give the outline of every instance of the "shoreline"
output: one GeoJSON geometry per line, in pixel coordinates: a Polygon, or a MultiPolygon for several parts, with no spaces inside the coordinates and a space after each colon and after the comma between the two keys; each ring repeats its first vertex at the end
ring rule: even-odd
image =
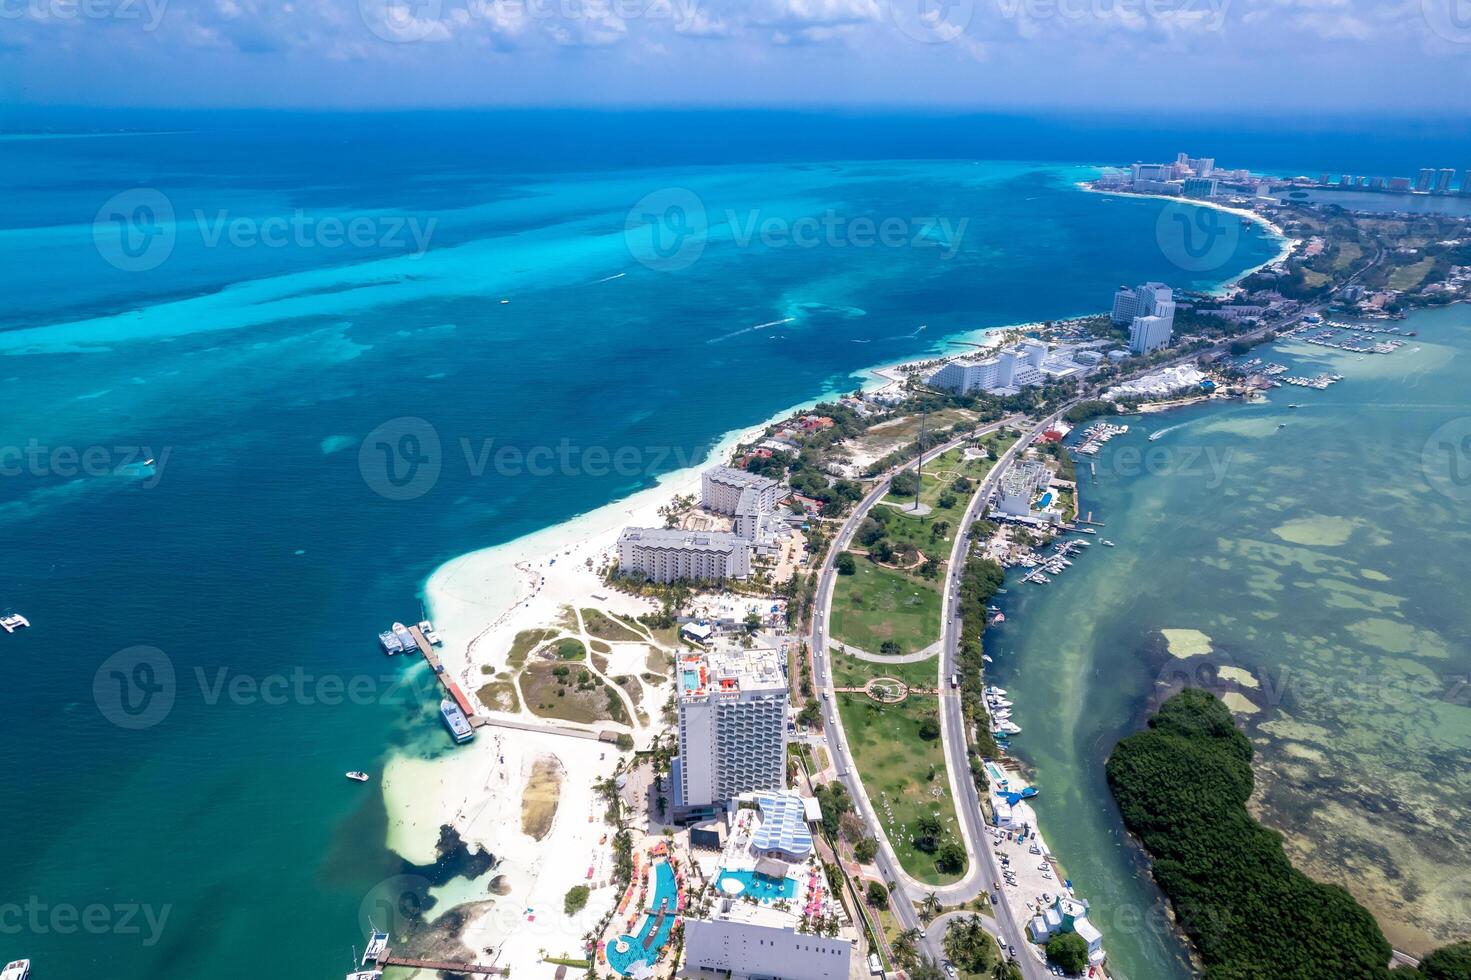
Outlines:
{"type": "MultiPolygon", "coordinates": [[[[560,895],[555,889],[580,878],[584,865],[605,861],[591,810],[586,824],[558,819],[546,838],[531,839],[518,832],[523,789],[512,774],[526,775],[537,761],[553,760],[563,772],[564,790],[560,811],[582,804],[596,782],[611,776],[619,754],[606,744],[548,733],[487,727],[476,741],[449,754],[426,760],[413,746],[392,750],[383,770],[383,796],[389,819],[386,845],[396,854],[416,864],[432,863],[441,825],[453,825],[469,848],[486,850],[498,859],[494,875],[506,875],[505,909],[468,921],[465,933],[479,948],[496,947],[499,964],[530,969],[541,962],[539,948],[553,946],[560,895]],[[532,930],[509,914],[511,907],[533,909],[543,906],[543,923],[532,930]]],[[[1000,345],[1011,332],[1037,328],[1047,320],[970,329],[938,337],[922,351],[849,373],[856,385],[831,386],[753,425],[737,426],[725,432],[697,464],[659,475],[651,486],[514,539],[461,554],[442,563],[420,583],[420,596],[444,643],[440,653],[445,670],[473,698],[492,673],[502,669],[516,633],[556,623],[564,607],[582,608],[591,602],[611,612],[633,615],[653,609],[652,601],[607,589],[595,573],[625,525],[663,525],[658,511],[675,495],[698,493],[701,472],[714,462],[725,462],[737,445],[755,440],[772,424],[857,388],[870,393],[902,383],[904,366],[954,355],[962,344],[984,349],[1000,345]]],[[[601,723],[595,727],[629,731],[642,748],[660,724],[642,726],[632,717],[629,724],[601,723]]],[[[594,892],[585,913],[601,915],[615,898],[604,890],[594,892]]],[[[1283,255],[1296,246],[1270,221],[1251,215],[1283,242],[1283,255]]],[[[488,717],[533,719],[523,704],[516,713],[484,710],[488,717]]],[[[1280,256],[1222,282],[1224,288],[1280,256]]],[[[1094,315],[1096,311],[1052,318],[1053,323],[1094,315]]]]}
{"type": "Polygon", "coordinates": [[[1207,208],[1234,215],[1252,222],[1262,227],[1279,242],[1279,250],[1276,256],[1223,281],[1209,291],[1211,295],[1220,294],[1245,278],[1264,268],[1287,259],[1302,242],[1287,235],[1284,230],[1269,219],[1248,208],[1237,207],[1208,200],[1156,194],[1142,194],[1129,191],[1115,191],[1103,190],[1081,182],[1075,185],[1078,189],[1091,193],[1114,196],[1124,199],[1158,200],[1207,208]]]}

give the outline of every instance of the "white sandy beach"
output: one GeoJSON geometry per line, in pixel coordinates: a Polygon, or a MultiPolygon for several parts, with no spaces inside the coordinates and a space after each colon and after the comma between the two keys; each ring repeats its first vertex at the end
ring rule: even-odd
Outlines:
{"type": "MultiPolygon", "coordinates": [[[[611,851],[593,784],[612,774],[618,754],[612,745],[568,736],[494,727],[481,728],[475,741],[432,761],[404,755],[389,760],[382,777],[389,820],[388,847],[415,865],[433,863],[441,825],[452,824],[467,843],[496,855],[508,892],[496,899],[496,909],[469,925],[461,937],[468,947],[523,976],[550,977],[556,969],[541,956],[577,956],[580,937],[617,899],[610,887],[594,891],[586,910],[570,922],[562,914],[562,898],[570,886],[587,882],[588,868],[594,868],[593,883],[608,880],[611,851]],[[552,830],[539,842],[521,833],[522,796],[536,760],[554,758],[562,779],[558,811],[552,830]]],[[[634,616],[654,609],[652,603],[604,587],[596,572],[612,557],[622,527],[663,525],[658,510],[677,494],[699,494],[700,472],[714,461],[726,461],[737,444],[755,441],[770,424],[842,393],[831,391],[779,413],[759,425],[726,433],[702,464],[662,476],[654,487],[510,542],[467,553],[440,566],[423,585],[423,598],[443,642],[441,657],[446,671],[472,699],[489,674],[504,669],[512,642],[520,631],[555,625],[565,607],[593,607],[634,616]]],[[[956,341],[987,347],[1000,343],[1007,331],[1039,326],[1040,322],[983,329],[936,339],[929,353],[869,369],[863,387],[869,391],[901,383],[903,365],[958,354],[956,341]]],[[[485,898],[489,876],[468,887],[445,888],[442,905],[485,898]]],[[[649,704],[655,722],[646,728],[603,723],[597,728],[629,730],[641,747],[658,731],[657,704],[649,704]]],[[[1281,231],[1254,213],[1194,201],[1259,221],[1281,237],[1281,231]]],[[[524,708],[514,716],[481,708],[485,716],[535,721],[524,708]]],[[[1283,255],[1294,246],[1284,238],[1283,255]]]]}

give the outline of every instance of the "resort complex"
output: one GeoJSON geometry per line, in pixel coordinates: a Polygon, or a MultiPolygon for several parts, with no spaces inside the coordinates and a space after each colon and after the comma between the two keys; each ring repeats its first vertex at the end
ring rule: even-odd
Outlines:
{"type": "Polygon", "coordinates": [[[736,648],[716,653],[683,655],[676,666],[678,755],[672,762],[675,819],[686,819],[751,790],[778,790],[785,782],[788,682],[782,667],[783,659],[777,650],[749,650],[736,648]]]}

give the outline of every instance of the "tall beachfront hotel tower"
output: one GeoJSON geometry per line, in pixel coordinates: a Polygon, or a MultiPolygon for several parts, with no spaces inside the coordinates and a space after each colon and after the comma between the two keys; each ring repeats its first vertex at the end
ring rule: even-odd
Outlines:
{"type": "Polygon", "coordinates": [[[672,775],[675,788],[675,818],[680,819],[705,813],[744,792],[782,789],[785,775],[785,719],[789,695],[779,653],[773,650],[738,650],[683,656],[678,665],[678,727],[679,753],[672,775]]]}

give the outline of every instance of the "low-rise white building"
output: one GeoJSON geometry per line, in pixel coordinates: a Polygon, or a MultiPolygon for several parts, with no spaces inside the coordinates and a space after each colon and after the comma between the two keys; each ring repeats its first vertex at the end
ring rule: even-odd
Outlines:
{"type": "Polygon", "coordinates": [[[1033,942],[1044,946],[1052,937],[1070,932],[1075,933],[1087,943],[1089,963],[1094,966],[1101,965],[1105,958],[1102,942],[1102,934],[1088,919],[1088,902],[1077,898],[1059,895],[1052,904],[1029,922],[1027,928],[1033,942]]]}
{"type": "Polygon", "coordinates": [[[723,532],[697,532],[675,529],[630,527],[623,531],[618,541],[619,571],[621,575],[641,576],[656,582],[667,583],[679,580],[703,580],[718,581],[730,578],[743,578],[750,574],[751,542],[737,535],[723,532]]]}
{"type": "Polygon", "coordinates": [[[854,929],[814,853],[807,802],[791,792],[749,793],[732,802],[727,814],[726,846],[707,876],[713,896],[708,914],[686,917],[684,965],[690,971],[785,980],[847,980],[857,939],[854,929]]]}

